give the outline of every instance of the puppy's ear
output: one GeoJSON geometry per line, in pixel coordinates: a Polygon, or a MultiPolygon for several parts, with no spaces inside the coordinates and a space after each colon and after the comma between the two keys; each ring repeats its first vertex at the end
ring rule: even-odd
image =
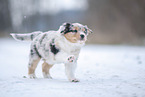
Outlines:
{"type": "Polygon", "coordinates": [[[85,25],[85,27],[87,30],[88,34],[90,34],[94,32],[86,26],[88,25],[85,25]]]}
{"type": "Polygon", "coordinates": [[[71,27],[71,23],[63,23],[62,27],[63,25],[63,28],[61,32],[62,34],[66,34],[66,33],[70,32],[71,27]]]}

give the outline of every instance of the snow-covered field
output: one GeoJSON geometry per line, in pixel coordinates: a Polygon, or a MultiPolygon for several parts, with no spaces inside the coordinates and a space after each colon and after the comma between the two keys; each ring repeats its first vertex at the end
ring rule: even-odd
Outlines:
{"type": "Polygon", "coordinates": [[[87,45],[82,48],[78,62],[78,67],[76,71],[76,75],[81,81],[77,83],[72,83],[67,80],[64,72],[64,68],[63,64],[56,64],[51,70],[51,74],[54,79],[45,79],[42,77],[41,66],[42,62],[41,61],[36,70],[36,74],[38,78],[36,79],[23,78],[23,76],[27,76],[27,65],[28,61],[29,47],[30,43],[26,42],[18,42],[12,39],[0,39],[0,97],[145,97],[145,47],[134,46],[114,45],[87,45]]]}

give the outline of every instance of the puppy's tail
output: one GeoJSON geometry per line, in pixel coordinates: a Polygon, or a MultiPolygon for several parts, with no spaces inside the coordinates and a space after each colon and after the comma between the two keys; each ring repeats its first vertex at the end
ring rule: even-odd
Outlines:
{"type": "Polygon", "coordinates": [[[26,34],[16,34],[12,33],[9,35],[13,35],[12,36],[15,40],[22,41],[31,41],[37,36],[42,33],[44,32],[39,31],[35,31],[37,32],[34,32],[26,34]]]}

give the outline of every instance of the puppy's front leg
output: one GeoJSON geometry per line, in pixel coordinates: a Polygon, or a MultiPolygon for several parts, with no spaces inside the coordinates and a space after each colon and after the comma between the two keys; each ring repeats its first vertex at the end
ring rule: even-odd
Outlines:
{"type": "Polygon", "coordinates": [[[65,66],[65,71],[69,81],[74,82],[79,82],[79,80],[75,78],[75,74],[73,73],[75,73],[76,65],[78,63],[74,62],[69,62],[71,63],[66,63],[65,66]]]}

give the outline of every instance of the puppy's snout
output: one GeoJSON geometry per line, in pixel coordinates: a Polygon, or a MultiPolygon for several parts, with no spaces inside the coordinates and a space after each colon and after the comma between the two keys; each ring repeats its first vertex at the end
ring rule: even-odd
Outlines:
{"type": "Polygon", "coordinates": [[[82,41],[83,38],[84,39],[85,36],[82,34],[80,36],[82,41]]]}

